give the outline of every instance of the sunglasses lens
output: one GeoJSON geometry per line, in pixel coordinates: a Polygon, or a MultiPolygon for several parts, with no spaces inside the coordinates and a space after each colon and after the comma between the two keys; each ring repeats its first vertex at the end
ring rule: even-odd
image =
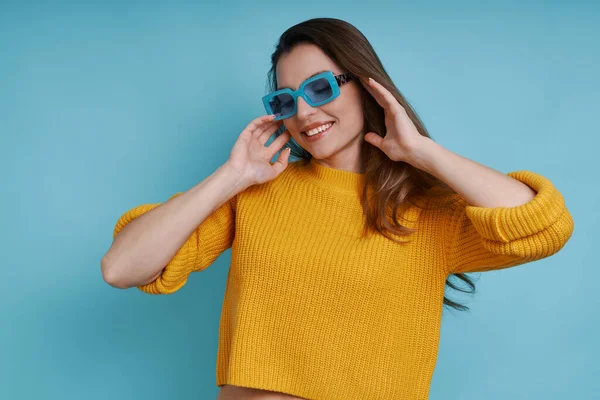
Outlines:
{"type": "Polygon", "coordinates": [[[305,88],[305,94],[315,103],[320,103],[327,100],[331,98],[333,94],[333,90],[327,78],[321,78],[311,82],[305,88]]]}
{"type": "Polygon", "coordinates": [[[279,117],[280,116],[284,116],[292,113],[294,109],[294,99],[290,94],[286,93],[282,93],[274,96],[270,99],[269,104],[273,110],[272,113],[279,117]]]}

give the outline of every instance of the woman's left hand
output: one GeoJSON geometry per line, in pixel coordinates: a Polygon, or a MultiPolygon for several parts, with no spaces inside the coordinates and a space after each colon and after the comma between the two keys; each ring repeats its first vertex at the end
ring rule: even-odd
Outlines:
{"type": "Polygon", "coordinates": [[[384,138],[373,132],[369,132],[365,134],[364,139],[384,152],[391,160],[409,162],[415,151],[419,149],[425,142],[428,138],[421,135],[407,114],[405,109],[387,89],[377,82],[360,79],[364,86],[384,109],[386,130],[384,138]]]}

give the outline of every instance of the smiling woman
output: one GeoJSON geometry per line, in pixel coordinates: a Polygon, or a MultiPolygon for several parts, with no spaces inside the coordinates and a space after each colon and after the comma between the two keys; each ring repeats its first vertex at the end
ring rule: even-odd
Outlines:
{"type": "Polygon", "coordinates": [[[162,205],[146,203],[127,212],[118,220],[114,235],[122,235],[116,247],[120,266],[112,275],[114,281],[142,281],[138,289],[151,294],[171,294],[184,287],[191,273],[206,269],[229,247],[232,251],[220,321],[216,372],[219,400],[362,399],[427,399],[438,354],[443,306],[467,309],[445,298],[446,284],[461,291],[448,280],[452,275],[475,287],[464,273],[498,270],[545,258],[561,250],[573,232],[573,221],[561,194],[547,177],[525,170],[502,174],[453,154],[434,143],[413,110],[393,84],[367,39],[352,25],[339,19],[317,18],[297,24],[283,33],[271,58],[270,83],[274,91],[263,98],[268,115],[253,120],[237,139],[226,166],[197,186],[162,205]],[[157,269],[141,274],[148,263],[163,268],[154,281],[147,282],[157,269]],[[289,151],[280,151],[288,140],[299,160],[288,163],[289,151]],[[145,219],[125,232],[125,226],[148,212],[145,219]],[[274,133],[276,137],[268,147],[266,143],[274,133]],[[270,161],[279,152],[277,162],[270,161]]]}
{"type": "MultiPolygon", "coordinates": [[[[341,231],[336,239],[327,234],[336,230],[336,223],[327,224],[325,214],[304,210],[303,215],[313,214],[314,223],[327,228],[328,232],[313,233],[325,246],[321,251],[347,254],[343,262],[333,267],[331,254],[322,256],[329,260],[315,273],[308,265],[316,262],[305,260],[300,269],[310,278],[306,285],[309,293],[302,293],[303,284],[293,284],[293,298],[314,300],[290,300],[293,307],[272,304],[269,308],[283,311],[252,327],[237,338],[247,346],[224,346],[216,383],[222,386],[223,400],[238,398],[269,399],[300,399],[284,392],[316,399],[427,399],[436,358],[442,304],[462,311],[468,308],[444,297],[444,285],[465,292],[450,281],[453,276],[475,288],[466,272],[506,268],[545,257],[558,251],[570,237],[574,225],[560,194],[545,177],[524,171],[500,178],[497,172],[485,176],[502,183],[514,193],[533,193],[525,205],[512,199],[506,202],[520,205],[513,218],[495,209],[471,207],[451,186],[412,156],[433,141],[416,113],[390,79],[370,43],[360,31],[345,21],[329,18],[315,18],[293,26],[282,34],[271,58],[270,83],[272,92],[262,97],[266,111],[284,122],[283,131],[291,135],[290,146],[293,155],[300,158],[299,166],[307,166],[315,183],[337,191],[350,189],[360,201],[363,233],[375,232],[389,239],[399,248],[406,236],[417,234],[402,253],[404,258],[389,263],[382,258],[386,251],[374,247],[358,256],[359,242],[340,244],[338,240],[349,235],[352,230],[341,231]],[[360,286],[376,288],[382,304],[352,285],[345,272],[349,268],[359,274],[370,271],[361,281],[360,286]],[[525,226],[536,226],[524,237],[501,238],[498,218],[513,231],[526,231],[525,226]],[[261,331],[258,324],[269,326],[270,333],[257,341],[247,339],[251,331],[261,331]],[[254,367],[241,372],[240,353],[246,353],[254,367]],[[530,203],[553,203],[558,207],[548,214],[530,203]],[[561,239],[548,248],[549,236],[547,229],[554,230],[561,239]],[[533,248],[521,242],[537,235],[533,248]],[[337,307],[348,312],[343,317],[331,311],[337,307]],[[279,393],[257,391],[243,386],[273,390],[279,393]],[[378,260],[376,266],[368,262],[375,254],[378,260]],[[394,286],[392,282],[403,282],[403,286],[394,286]],[[336,293],[328,303],[329,293],[336,293]],[[379,278],[388,283],[378,285],[379,278]]],[[[282,293],[294,267],[286,265],[279,280],[271,281],[278,293],[282,293]]],[[[282,223],[288,235],[301,242],[301,233],[294,234],[288,223],[282,223]]],[[[465,168],[482,174],[485,168],[464,162],[465,168]]],[[[306,244],[306,254],[318,255],[320,247],[306,244]]],[[[336,218],[337,224],[347,223],[351,216],[336,218]]],[[[241,309],[229,322],[242,321],[241,309]]],[[[330,204],[325,213],[336,215],[330,204]]],[[[295,253],[291,244],[286,252],[295,253]]],[[[296,207],[303,209],[309,200],[296,207]]]]}

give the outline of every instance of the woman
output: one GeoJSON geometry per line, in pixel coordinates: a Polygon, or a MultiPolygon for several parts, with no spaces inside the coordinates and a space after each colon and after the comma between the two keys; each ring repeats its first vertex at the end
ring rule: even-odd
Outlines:
{"type": "Polygon", "coordinates": [[[435,143],[404,97],[396,89],[367,39],[353,25],[337,19],[315,18],[292,27],[283,34],[272,57],[270,93],[262,99],[268,114],[255,119],[242,131],[226,163],[198,185],[160,204],[145,204],[129,210],[117,222],[114,241],[102,264],[105,280],[118,288],[135,287],[150,294],[173,293],[186,284],[189,273],[206,269],[227,247],[233,250],[220,322],[216,384],[221,387],[218,399],[427,399],[437,356],[443,304],[461,310],[468,308],[444,298],[445,284],[459,290],[449,279],[455,277],[475,288],[465,273],[507,268],[547,257],[559,251],[572,235],[574,223],[561,194],[547,178],[529,171],[501,173],[460,156],[435,143]],[[269,161],[290,141],[274,163],[269,161]],[[288,163],[291,150],[299,160],[288,163]],[[273,134],[277,136],[267,148],[265,144],[273,134]]]}

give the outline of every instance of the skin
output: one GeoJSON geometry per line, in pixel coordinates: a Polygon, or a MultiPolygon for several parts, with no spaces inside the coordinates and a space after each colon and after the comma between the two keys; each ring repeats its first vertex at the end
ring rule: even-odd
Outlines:
{"type": "MultiPolygon", "coordinates": [[[[297,100],[297,113],[291,117],[282,120],[287,129],[296,142],[313,156],[316,162],[326,167],[358,173],[363,173],[360,157],[361,146],[364,136],[363,112],[361,98],[360,81],[352,80],[340,86],[340,95],[332,101],[319,107],[312,107],[300,96],[297,100]],[[331,129],[327,136],[314,142],[309,142],[301,132],[303,127],[316,121],[335,121],[335,125],[331,129]]],[[[346,72],[335,63],[317,46],[313,44],[298,44],[288,53],[281,56],[277,65],[277,80],[279,88],[286,87],[297,90],[301,83],[316,72],[323,70],[331,70],[335,75],[346,72]]]]}

